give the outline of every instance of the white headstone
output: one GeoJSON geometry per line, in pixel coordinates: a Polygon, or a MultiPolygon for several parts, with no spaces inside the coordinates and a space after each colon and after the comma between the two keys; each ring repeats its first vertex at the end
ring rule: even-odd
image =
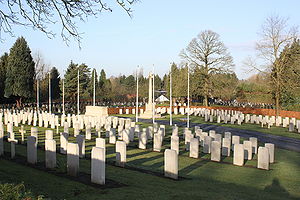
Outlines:
{"type": "Polygon", "coordinates": [[[79,157],[81,158],[85,157],[85,137],[82,135],[77,135],[76,137],[76,141],[78,145],[79,151],[79,157]]]}
{"type": "Polygon", "coordinates": [[[270,163],[274,163],[275,158],[274,160],[275,154],[274,156],[275,152],[275,145],[271,143],[265,143],[265,148],[266,146],[269,150],[269,152],[270,160],[269,158],[270,163]]]}
{"type": "Polygon", "coordinates": [[[54,140],[45,140],[45,162],[46,168],[55,168],[56,166],[56,141],[54,140]]]}
{"type": "Polygon", "coordinates": [[[221,160],[221,143],[218,141],[212,141],[211,146],[211,160],[213,161],[220,162],[221,160]]]}
{"type": "Polygon", "coordinates": [[[116,165],[119,166],[124,167],[126,162],[126,143],[123,141],[117,141],[116,144],[116,165]]]}
{"type": "MultiPolygon", "coordinates": [[[[91,182],[94,183],[104,185],[105,183],[105,149],[100,147],[94,147],[92,148],[91,157],[91,182]]],[[[98,137],[97,139],[99,139],[98,137]]]]}
{"type": "Polygon", "coordinates": [[[257,168],[268,170],[269,170],[269,162],[270,164],[269,160],[270,156],[269,158],[269,149],[266,147],[259,147],[258,150],[258,155],[257,168]]]}
{"type": "Polygon", "coordinates": [[[234,147],[233,158],[234,156],[233,160],[233,164],[235,165],[242,166],[244,165],[244,148],[243,144],[235,144],[234,147]]]}
{"type": "Polygon", "coordinates": [[[199,156],[199,142],[198,138],[191,138],[189,144],[190,142],[190,152],[189,157],[196,158],[200,157],[199,156]]]}
{"type": "Polygon", "coordinates": [[[78,144],[72,143],[68,143],[67,146],[67,171],[69,175],[73,176],[77,176],[77,175],[79,171],[79,149],[78,144]]]}
{"type": "Polygon", "coordinates": [[[27,162],[31,164],[36,164],[37,162],[37,148],[36,137],[32,136],[28,136],[30,137],[27,137],[27,162]]]}
{"type": "Polygon", "coordinates": [[[178,156],[176,151],[171,149],[166,149],[164,153],[164,171],[165,177],[168,177],[174,179],[178,179],[178,156]]]}

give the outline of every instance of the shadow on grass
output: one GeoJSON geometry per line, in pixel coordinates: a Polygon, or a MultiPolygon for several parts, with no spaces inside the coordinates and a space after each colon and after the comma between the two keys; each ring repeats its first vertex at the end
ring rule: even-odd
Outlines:
{"type": "Polygon", "coordinates": [[[281,196],[285,198],[290,198],[290,194],[289,193],[284,187],[280,185],[280,182],[278,178],[274,178],[271,185],[265,187],[264,191],[265,191],[269,193],[273,193],[277,195],[277,196],[281,196]]]}
{"type": "Polygon", "coordinates": [[[149,151],[143,151],[139,152],[131,154],[127,154],[127,156],[125,157],[130,158],[137,156],[144,155],[149,153],[149,151]]]}
{"type": "Polygon", "coordinates": [[[162,154],[160,154],[155,156],[143,158],[133,160],[128,162],[128,164],[133,165],[142,165],[143,163],[158,159],[163,157],[164,155],[162,154]]]}
{"type": "Polygon", "coordinates": [[[188,166],[184,168],[179,171],[179,174],[183,175],[187,175],[194,170],[208,163],[209,162],[211,161],[208,160],[200,160],[196,162],[191,165],[188,166]]]}

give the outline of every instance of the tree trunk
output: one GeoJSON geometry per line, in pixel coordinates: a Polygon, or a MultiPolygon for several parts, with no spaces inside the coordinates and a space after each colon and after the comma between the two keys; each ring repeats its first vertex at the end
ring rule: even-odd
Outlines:
{"type": "Polygon", "coordinates": [[[18,109],[20,109],[22,104],[22,98],[21,97],[18,99],[16,99],[16,104],[18,109]]]}
{"type": "Polygon", "coordinates": [[[207,78],[205,78],[204,83],[204,103],[203,101],[204,105],[204,106],[208,106],[208,82],[207,78]]]}
{"type": "Polygon", "coordinates": [[[280,114],[280,89],[278,84],[276,84],[276,91],[275,98],[275,102],[276,116],[279,116],[280,114]]]}

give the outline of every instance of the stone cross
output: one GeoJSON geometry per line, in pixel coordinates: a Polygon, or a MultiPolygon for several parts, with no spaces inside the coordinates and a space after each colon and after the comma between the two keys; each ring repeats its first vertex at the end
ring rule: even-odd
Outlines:
{"type": "Polygon", "coordinates": [[[24,143],[24,135],[26,134],[26,130],[24,130],[24,126],[22,125],[20,130],[19,128],[19,132],[21,133],[21,143],[24,143]]]}

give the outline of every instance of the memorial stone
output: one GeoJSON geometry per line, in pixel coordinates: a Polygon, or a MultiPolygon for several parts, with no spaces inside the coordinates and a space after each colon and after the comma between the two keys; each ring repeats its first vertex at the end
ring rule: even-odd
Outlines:
{"type": "Polygon", "coordinates": [[[265,147],[267,147],[269,151],[269,157],[270,155],[269,161],[270,163],[274,163],[274,159],[275,155],[274,157],[275,149],[275,145],[271,143],[265,143],[265,147]]]}
{"type": "Polygon", "coordinates": [[[79,148],[78,144],[72,143],[68,143],[67,146],[67,171],[68,175],[74,176],[78,176],[77,175],[79,171],[79,148]]]}
{"type": "MultiPolygon", "coordinates": [[[[105,149],[100,147],[94,147],[92,148],[91,157],[91,182],[94,183],[102,185],[106,184],[105,183],[105,149]]],[[[101,138],[96,138],[99,139],[103,139],[101,138]]]]}
{"type": "Polygon", "coordinates": [[[269,170],[269,162],[270,164],[269,157],[270,159],[269,153],[269,149],[266,147],[259,147],[258,150],[258,155],[257,168],[262,169],[269,170]]]}
{"type": "Polygon", "coordinates": [[[178,179],[178,155],[176,151],[171,149],[166,149],[164,153],[164,171],[165,177],[168,177],[174,179],[178,179]]]}
{"type": "Polygon", "coordinates": [[[45,142],[45,162],[46,168],[50,168],[51,169],[56,167],[56,141],[52,139],[53,140],[49,139],[50,140],[46,139],[45,142]]]}
{"type": "Polygon", "coordinates": [[[84,158],[85,156],[85,137],[82,135],[77,135],[76,137],[76,141],[78,145],[79,151],[79,156],[80,158],[84,158]]]}
{"type": "Polygon", "coordinates": [[[32,136],[28,136],[30,137],[27,137],[27,162],[31,164],[36,164],[37,162],[37,148],[36,137],[32,136]]]}
{"type": "Polygon", "coordinates": [[[244,164],[244,148],[243,144],[235,144],[234,146],[233,159],[233,163],[234,165],[243,166],[244,164]]]}
{"type": "Polygon", "coordinates": [[[198,138],[191,138],[190,141],[190,148],[189,148],[190,150],[189,157],[196,158],[200,157],[199,156],[199,142],[198,138]]]}
{"type": "Polygon", "coordinates": [[[221,143],[218,141],[212,141],[211,144],[211,160],[213,161],[220,162],[221,160],[221,143]]]}
{"type": "Polygon", "coordinates": [[[123,141],[117,141],[116,144],[116,165],[119,166],[124,167],[126,162],[126,143],[123,141]]]}

